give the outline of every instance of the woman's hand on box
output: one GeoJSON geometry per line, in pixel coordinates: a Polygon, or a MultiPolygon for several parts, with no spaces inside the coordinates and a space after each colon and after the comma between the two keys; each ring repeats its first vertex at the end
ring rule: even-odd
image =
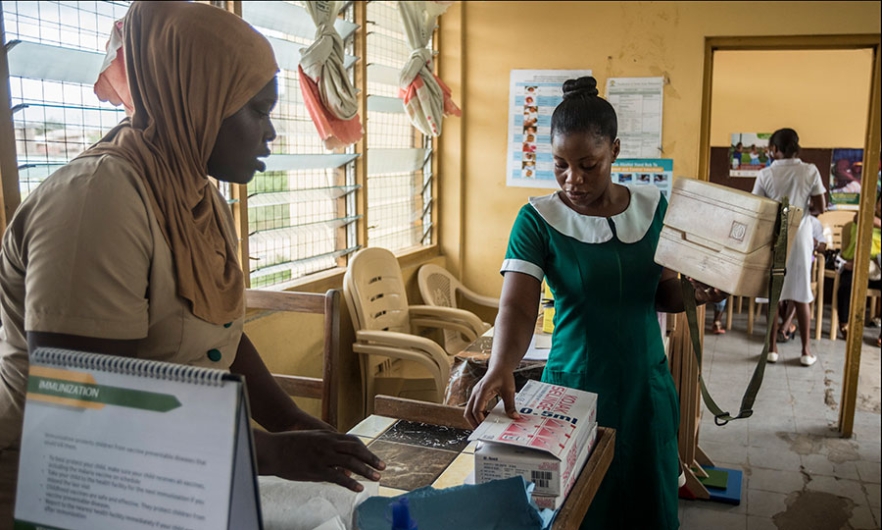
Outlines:
{"type": "Polygon", "coordinates": [[[515,382],[513,372],[491,369],[475,386],[472,391],[465,410],[464,416],[473,428],[478,426],[486,417],[491,408],[490,403],[493,398],[498,396],[502,399],[507,415],[513,419],[519,419],[515,404],[515,382]]]}

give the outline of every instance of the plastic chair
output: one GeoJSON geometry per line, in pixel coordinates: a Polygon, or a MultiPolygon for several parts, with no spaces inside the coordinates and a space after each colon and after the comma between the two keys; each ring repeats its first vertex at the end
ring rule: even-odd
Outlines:
{"type": "MultiPolygon", "coordinates": [[[[827,249],[834,250],[840,250],[845,247],[842,244],[842,229],[848,223],[853,221],[855,212],[842,210],[831,210],[818,215],[818,219],[822,225],[827,249]]],[[[834,279],[836,275],[836,270],[824,270],[824,278],[834,279]]],[[[835,299],[830,308],[836,305],[835,299]]]]}
{"type": "MultiPolygon", "coordinates": [[[[831,341],[838,338],[839,323],[838,306],[838,295],[840,280],[840,272],[838,268],[834,275],[831,302],[831,325],[829,337],[831,341]]],[[[851,221],[842,226],[841,237],[841,248],[845,248],[850,244],[853,221],[851,221]]],[[[882,290],[878,289],[867,289],[867,296],[870,300],[870,307],[875,310],[877,298],[882,298],[882,290]]],[[[849,212],[852,216],[853,220],[853,213],[849,212]]]]}
{"type": "Polygon", "coordinates": [[[845,247],[842,244],[842,229],[848,223],[853,221],[855,213],[854,211],[838,210],[831,210],[818,215],[818,220],[821,222],[828,249],[841,249],[845,247]]]}
{"type": "Polygon", "coordinates": [[[421,328],[450,329],[462,334],[473,342],[483,331],[483,323],[472,313],[458,309],[408,304],[400,266],[391,251],[380,248],[365,248],[353,256],[344,276],[344,296],[351,315],[356,335],[353,351],[360,354],[362,381],[366,414],[372,413],[374,396],[379,393],[442,403],[453,358],[438,343],[415,333],[421,328]]]}
{"type": "Polygon", "coordinates": [[[316,399],[321,400],[322,420],[336,428],[338,421],[338,399],[339,377],[335,369],[339,365],[340,345],[340,291],[336,289],[329,290],[324,294],[287,291],[273,291],[253,289],[246,289],[246,308],[273,311],[286,311],[324,315],[323,378],[318,378],[280,374],[272,374],[275,380],[289,396],[316,399]]]}
{"type": "MultiPolygon", "coordinates": [[[[482,306],[498,309],[499,305],[499,299],[480,295],[467,288],[447,270],[434,264],[426,264],[419,269],[418,276],[419,289],[424,303],[431,306],[457,308],[457,302],[458,296],[482,306]]],[[[462,334],[452,330],[445,330],[443,334],[444,349],[450,354],[455,354],[464,350],[474,340],[469,340],[462,334]]],[[[490,329],[492,325],[482,321],[483,330],[482,334],[490,329]]]]}

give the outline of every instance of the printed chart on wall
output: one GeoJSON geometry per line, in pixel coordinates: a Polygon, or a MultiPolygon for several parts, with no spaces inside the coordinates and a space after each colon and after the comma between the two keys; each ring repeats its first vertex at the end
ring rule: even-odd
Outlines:
{"type": "Polygon", "coordinates": [[[550,136],[551,117],[555,108],[562,100],[562,85],[566,80],[591,75],[591,70],[512,70],[510,80],[508,150],[507,156],[506,185],[514,187],[549,188],[558,188],[553,172],[553,162],[551,153],[550,136]]]}
{"type": "Polygon", "coordinates": [[[662,154],[662,122],[664,77],[637,77],[635,78],[608,78],[606,86],[606,98],[615,109],[618,122],[618,135],[621,145],[620,157],[658,159],[662,154]]]}
{"type": "Polygon", "coordinates": [[[757,177],[760,170],[772,164],[768,146],[771,133],[731,133],[731,144],[729,148],[729,177],[757,177]]]}
{"type": "Polygon", "coordinates": [[[611,182],[638,186],[643,185],[654,185],[659,188],[664,196],[669,200],[672,183],[673,159],[625,159],[619,158],[611,167],[611,182]]]}

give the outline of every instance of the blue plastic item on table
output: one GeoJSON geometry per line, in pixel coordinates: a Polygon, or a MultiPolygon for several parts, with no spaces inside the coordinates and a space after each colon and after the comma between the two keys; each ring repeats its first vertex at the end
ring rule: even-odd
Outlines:
{"type": "Polygon", "coordinates": [[[391,527],[390,512],[390,503],[404,497],[408,498],[410,515],[418,524],[420,530],[443,530],[458,529],[481,530],[542,530],[549,528],[555,512],[545,509],[539,510],[529,497],[534,485],[517,476],[509,479],[493,481],[478,485],[466,485],[443,489],[421,488],[393,498],[373,497],[366,500],[356,508],[357,530],[387,530],[391,527]]]}

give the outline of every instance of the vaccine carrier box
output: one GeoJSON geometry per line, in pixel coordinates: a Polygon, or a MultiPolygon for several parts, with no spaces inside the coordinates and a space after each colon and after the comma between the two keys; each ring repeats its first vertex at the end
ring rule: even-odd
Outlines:
{"type": "Polygon", "coordinates": [[[562,503],[594,446],[597,434],[596,416],[597,394],[530,380],[516,396],[516,406],[521,418],[514,420],[505,415],[503,402],[499,402],[468,439],[480,441],[475,452],[475,480],[478,484],[520,475],[535,485],[533,496],[560,497],[558,502],[562,503]]]}
{"type": "MultiPolygon", "coordinates": [[[[768,297],[769,276],[772,260],[774,231],[779,202],[724,186],[694,179],[679,177],[674,182],[668,207],[655,256],[656,263],[735,296],[768,297]]],[[[802,208],[791,206],[788,225],[788,252],[803,216],[802,208]]]]}

